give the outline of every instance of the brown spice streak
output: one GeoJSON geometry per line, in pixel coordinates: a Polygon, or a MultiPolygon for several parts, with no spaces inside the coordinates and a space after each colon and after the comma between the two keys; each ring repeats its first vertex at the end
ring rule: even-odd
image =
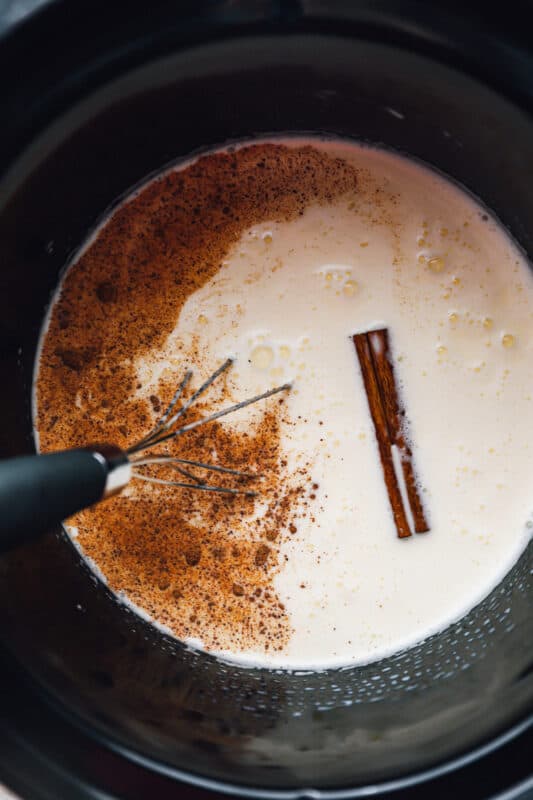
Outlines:
{"type": "MultiPolygon", "coordinates": [[[[107,440],[124,447],[146,434],[170,399],[183,370],[144,391],[133,366],[141,355],[154,359],[175,327],[185,300],[215,275],[227,254],[245,229],[262,222],[295,219],[310,203],[329,203],[356,188],[355,168],[312,147],[268,143],[209,155],[153,181],[115,212],[66,275],[43,342],[37,386],[37,426],[43,451],[107,440]]],[[[112,589],[120,591],[180,637],[199,637],[208,648],[281,650],[290,637],[290,622],[272,584],[281,564],[280,547],[303,494],[305,476],[289,477],[280,454],[280,434],[286,407],[274,399],[265,405],[262,421],[247,432],[216,422],[189,432],[158,451],[254,471],[265,476],[259,486],[266,511],[259,516],[254,498],[220,496],[135,482],[123,494],[79,515],[71,522],[79,527],[79,543],[107,578],[112,589]]],[[[217,393],[215,405],[235,399],[225,383],[217,393]]],[[[177,343],[176,358],[184,361],[192,356],[183,343],[177,343]]],[[[215,409],[213,398],[194,412],[201,415],[215,409]]],[[[201,354],[197,354],[196,380],[204,379],[201,354]]]]}

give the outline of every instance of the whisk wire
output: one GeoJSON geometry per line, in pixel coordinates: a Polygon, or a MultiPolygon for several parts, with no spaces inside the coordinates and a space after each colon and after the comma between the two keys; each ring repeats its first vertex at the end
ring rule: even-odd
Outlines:
{"type": "MultiPolygon", "coordinates": [[[[195,402],[234,361],[229,357],[191,396],[175,414],[168,418],[168,414],[172,411],[175,404],[174,397],[169,407],[163,416],[165,419],[160,422],[149,435],[129,449],[127,453],[132,454],[156,445],[169,438],[169,435],[161,436],[173,426],[179,418],[185,414],[195,402]]],[[[179,397],[188,380],[186,375],[179,390],[179,397]]]]}
{"type": "Polygon", "coordinates": [[[137,451],[135,450],[142,445],[148,446],[148,443],[157,435],[165,429],[165,425],[177,402],[181,396],[186,386],[190,380],[193,374],[191,370],[187,370],[182,380],[165,411],[152,430],[141,440],[132,447],[127,450],[130,455],[137,451]]]}
{"type": "Polygon", "coordinates": [[[177,471],[182,475],[190,480],[194,481],[196,484],[200,485],[205,482],[200,478],[188,470],[183,468],[176,464],[169,464],[168,466],[173,469],[177,471]]]}
{"type": "Polygon", "coordinates": [[[214,382],[233,362],[233,359],[229,358],[199,387],[199,388],[179,410],[166,422],[165,429],[167,429],[175,423],[194,403],[214,382]]]}
{"type": "Polygon", "coordinates": [[[133,461],[132,464],[137,467],[152,464],[169,464],[174,463],[179,464],[183,464],[217,472],[230,474],[241,477],[248,478],[259,478],[260,475],[217,465],[212,465],[197,461],[169,456],[164,455],[144,458],[133,461]]]}
{"type": "Polygon", "coordinates": [[[257,492],[245,489],[238,489],[226,487],[214,486],[206,484],[188,483],[167,480],[145,475],[134,470],[131,476],[144,481],[167,486],[171,486],[221,493],[236,495],[242,495],[252,497],[257,496],[257,492]]]}
{"type": "MultiPolygon", "coordinates": [[[[160,437],[156,441],[151,443],[151,446],[167,441],[195,428],[220,418],[282,391],[287,390],[291,388],[291,384],[287,383],[269,390],[261,394],[240,402],[220,411],[214,413],[206,417],[192,422],[160,437]]],[[[141,449],[146,449],[146,447],[142,447],[141,449]]],[[[137,452],[136,448],[133,452],[137,452]]]]}
{"type": "Polygon", "coordinates": [[[156,430],[161,427],[166,423],[176,404],[191,378],[193,374],[192,370],[187,370],[181,383],[176,391],[164,413],[159,420],[156,426],[156,430]]]}
{"type": "MultiPolygon", "coordinates": [[[[128,449],[127,454],[131,456],[175,438],[186,432],[218,419],[280,392],[291,388],[291,384],[287,383],[269,390],[177,428],[172,429],[176,423],[192,406],[196,401],[233,362],[233,358],[227,358],[207,379],[175,413],[173,413],[177,403],[192,376],[192,371],[188,369],[164,413],[149,434],[128,449]]],[[[256,478],[260,476],[227,467],[207,464],[202,462],[165,455],[138,457],[130,462],[133,466],[132,477],[151,483],[235,495],[256,496],[257,492],[248,489],[217,486],[210,485],[185,467],[190,466],[211,471],[233,475],[243,478],[256,478]],[[188,483],[160,478],[146,474],[138,469],[149,465],[165,465],[175,470],[192,482],[188,483]]]]}

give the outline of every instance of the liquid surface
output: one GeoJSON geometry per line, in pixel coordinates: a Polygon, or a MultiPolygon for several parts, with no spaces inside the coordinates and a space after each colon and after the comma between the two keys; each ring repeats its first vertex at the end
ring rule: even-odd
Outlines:
{"type": "Polygon", "coordinates": [[[261,473],[260,498],[225,498],[134,481],[121,495],[70,520],[77,542],[117,593],[178,637],[235,660],[286,667],[315,667],[367,662],[403,649],[461,617],[491,590],[514,563],[527,542],[533,449],[519,422],[531,416],[533,388],[533,280],[526,261],[496,222],[468,195],[433,172],[393,154],[341,142],[291,139],[212,153],[150,183],[116,211],[67,272],[45,331],[36,383],[36,426],[43,451],[104,440],[126,446],[146,434],[161,414],[188,366],[194,370],[193,390],[229,355],[236,363],[187,420],[291,380],[292,391],[191,432],[156,451],[261,473]],[[387,326],[430,533],[397,539],[352,334],[387,326]]]}

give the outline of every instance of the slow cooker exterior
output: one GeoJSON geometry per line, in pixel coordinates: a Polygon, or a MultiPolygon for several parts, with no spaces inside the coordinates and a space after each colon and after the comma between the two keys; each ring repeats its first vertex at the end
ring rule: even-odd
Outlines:
{"type": "MultiPolygon", "coordinates": [[[[374,4],[339,2],[209,2],[197,4],[131,4],[126,16],[97,4],[78,3],[75,19],[70,3],[55,3],[0,44],[0,74],[12,76],[9,87],[0,87],[4,121],[0,135],[0,332],[3,376],[1,454],[9,455],[33,450],[29,399],[36,344],[44,311],[64,265],[104,212],[137,183],[173,160],[213,145],[269,133],[314,131],[383,144],[424,160],[458,180],[492,208],[527,252],[533,253],[533,199],[530,170],[533,163],[533,55],[520,45],[520,37],[435,6],[431,18],[423,4],[374,4]]],[[[531,547],[499,587],[463,620],[411,650],[367,667],[305,674],[242,669],[187,650],[126,611],[88,569],[60,530],[44,540],[1,559],[0,603],[6,664],[17,663],[34,687],[90,736],[161,773],[262,796],[361,796],[429,780],[504,743],[527,729],[533,696],[531,665],[531,547]]]]}

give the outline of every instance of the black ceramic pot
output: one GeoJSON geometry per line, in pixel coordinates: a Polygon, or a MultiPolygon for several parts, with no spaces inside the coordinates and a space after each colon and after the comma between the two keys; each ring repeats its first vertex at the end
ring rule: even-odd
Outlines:
{"type": "MultiPolygon", "coordinates": [[[[462,183],[492,208],[526,251],[533,254],[533,55],[526,47],[527,21],[522,5],[503,21],[448,5],[317,0],[118,4],[80,1],[53,4],[0,43],[0,225],[1,453],[6,456],[33,451],[30,417],[32,371],[40,324],[63,266],[104,212],[136,183],[173,160],[212,145],[274,132],[322,132],[383,144],[426,161],[462,183]]],[[[525,729],[532,704],[530,585],[531,548],[493,593],[460,622],[405,653],[362,668],[300,674],[231,667],[186,650],[125,610],[86,568],[61,530],[2,559],[0,563],[0,618],[5,660],[17,663],[40,691],[93,737],[167,774],[253,795],[285,798],[358,796],[419,782],[488,751],[525,729]]]]}

